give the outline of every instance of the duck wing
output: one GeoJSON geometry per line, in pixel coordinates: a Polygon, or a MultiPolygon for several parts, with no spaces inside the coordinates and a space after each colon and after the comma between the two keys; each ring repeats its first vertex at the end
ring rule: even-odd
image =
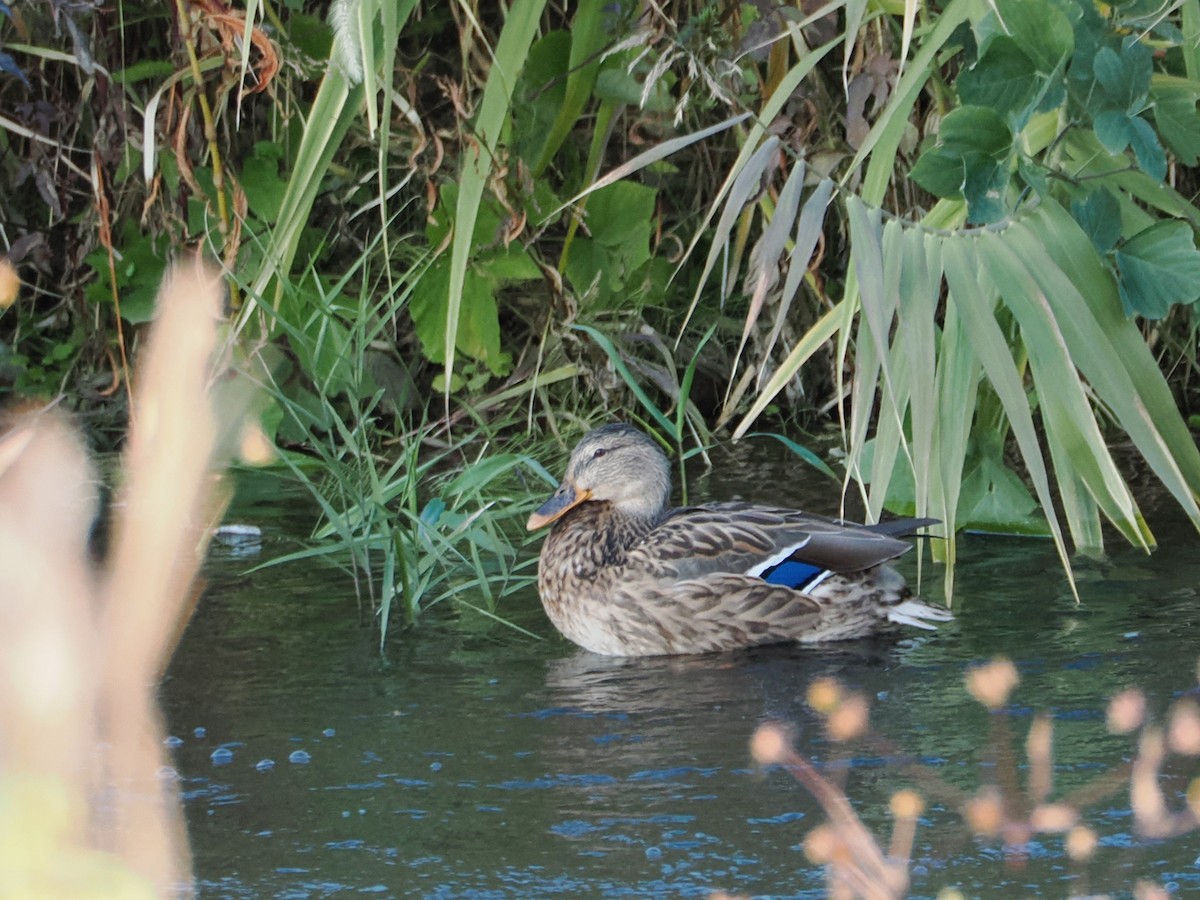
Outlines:
{"type": "Polygon", "coordinates": [[[625,566],[659,580],[688,580],[721,573],[751,576],[798,589],[827,572],[848,573],[866,570],[895,558],[911,548],[909,543],[893,535],[906,533],[934,521],[913,519],[887,523],[881,527],[850,524],[794,510],[746,503],[730,502],[687,507],[672,511],[628,553],[625,566]]]}
{"type": "Polygon", "coordinates": [[[757,577],[720,573],[682,581],[660,582],[647,581],[622,584],[609,592],[600,613],[610,619],[605,626],[617,637],[619,648],[614,651],[624,655],[689,654],[728,650],[801,639],[818,630],[824,609],[812,598],[784,586],[769,583],[757,577]]]}

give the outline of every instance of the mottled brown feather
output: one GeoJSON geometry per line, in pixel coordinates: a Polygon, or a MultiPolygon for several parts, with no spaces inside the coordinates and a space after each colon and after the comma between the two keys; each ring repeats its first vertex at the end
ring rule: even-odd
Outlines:
{"type": "MultiPolygon", "coordinates": [[[[788,509],[744,503],[713,503],[665,511],[670,478],[664,454],[647,436],[627,425],[612,425],[586,435],[572,455],[562,486],[531,520],[531,526],[554,521],[540,554],[538,583],[543,604],[551,621],[566,637],[585,648],[610,655],[650,655],[712,652],[787,641],[811,642],[852,638],[894,627],[894,619],[911,624],[948,620],[949,614],[914,599],[899,574],[884,564],[909,549],[908,543],[893,537],[900,525],[877,531],[788,509]],[[795,558],[833,572],[807,593],[745,573],[801,543],[795,558]]],[[[929,522],[914,519],[913,528],[929,522]]]]}

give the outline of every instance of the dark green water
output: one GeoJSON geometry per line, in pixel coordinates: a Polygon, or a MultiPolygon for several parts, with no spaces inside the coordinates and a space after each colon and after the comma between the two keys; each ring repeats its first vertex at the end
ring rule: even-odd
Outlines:
{"type": "MultiPolygon", "coordinates": [[[[812,651],[784,648],[687,660],[612,661],[578,651],[554,636],[532,592],[500,611],[546,640],[537,641],[448,610],[395,641],[385,661],[377,654],[374,629],[359,622],[349,578],[331,568],[295,565],[244,575],[253,562],[216,552],[207,569],[211,584],[180,646],[163,692],[202,896],[313,898],[362,894],[443,897],[612,896],[703,896],[718,889],[758,896],[824,896],[823,872],[805,860],[803,835],[824,819],[816,803],[781,771],[756,771],[746,745],[756,725],[771,718],[795,725],[798,751],[846,784],[847,794],[868,825],[886,838],[888,796],[911,782],[889,754],[830,744],[803,699],[816,676],[834,676],[871,697],[874,731],[927,763],[946,781],[969,790],[994,778],[988,716],[961,688],[965,668],[1002,653],[1015,660],[1023,677],[1007,721],[1021,745],[1034,710],[1054,713],[1056,795],[1084,784],[1132,756],[1133,740],[1106,734],[1106,698],[1123,687],[1140,685],[1156,715],[1197,680],[1200,561],[1195,533],[1165,501],[1146,508],[1162,546],[1152,558],[1119,547],[1103,562],[1080,562],[1083,605],[1074,604],[1049,543],[973,537],[962,540],[955,598],[958,620],[934,633],[812,651]]],[[[1133,837],[1127,799],[1119,794],[1089,809],[1084,820],[1100,834],[1101,847],[1082,871],[1066,861],[1060,837],[1042,837],[1019,863],[1005,858],[998,844],[971,838],[957,813],[934,804],[925,811],[914,848],[913,895],[931,897],[949,885],[972,897],[1074,896],[1097,891],[1126,897],[1137,878],[1152,878],[1184,896],[1200,890],[1200,837],[1195,833],[1166,842],[1142,842],[1133,837]]],[[[701,496],[764,498],[830,513],[834,489],[807,478],[787,488],[797,465],[772,454],[694,484],[701,496]],[[819,490],[825,503],[804,503],[804,494],[819,490]]],[[[260,475],[242,489],[233,519],[260,523],[266,531],[264,557],[288,551],[310,526],[308,506],[260,475]]],[[[1200,771],[1194,760],[1175,761],[1178,789],[1200,771]]],[[[938,598],[942,586],[927,579],[923,593],[938,598]]]]}

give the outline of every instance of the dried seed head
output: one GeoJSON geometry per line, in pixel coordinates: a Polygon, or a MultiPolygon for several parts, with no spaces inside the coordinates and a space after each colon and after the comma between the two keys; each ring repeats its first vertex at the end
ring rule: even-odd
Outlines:
{"type": "Polygon", "coordinates": [[[1111,698],[1107,713],[1107,725],[1109,732],[1117,734],[1128,734],[1141,726],[1145,718],[1146,702],[1144,694],[1136,689],[1128,689],[1117,694],[1111,698]]]}
{"type": "Polygon", "coordinates": [[[891,796],[890,809],[893,816],[902,819],[915,819],[924,811],[924,802],[921,796],[914,791],[906,789],[898,791],[891,796]]]}
{"type": "Polygon", "coordinates": [[[1059,833],[1066,832],[1075,825],[1079,817],[1078,811],[1068,804],[1044,804],[1035,808],[1030,815],[1030,824],[1035,830],[1040,832],[1059,833]]]}
{"type": "Polygon", "coordinates": [[[804,841],[804,852],[811,863],[819,865],[823,865],[832,861],[837,853],[839,841],[833,828],[828,825],[820,825],[807,834],[804,841]]]}
{"type": "Polygon", "coordinates": [[[239,457],[243,463],[253,466],[264,466],[275,461],[278,455],[273,444],[263,430],[260,423],[254,421],[246,424],[243,429],[241,436],[239,450],[239,457]]]}
{"type": "Polygon", "coordinates": [[[784,729],[777,724],[770,723],[757,727],[750,744],[751,755],[759,765],[768,765],[782,763],[786,758],[790,749],[790,742],[784,729]]]}
{"type": "Polygon", "coordinates": [[[0,257],[0,309],[6,309],[13,305],[17,298],[20,286],[20,280],[15,268],[7,258],[0,257]]]}
{"type": "Polygon", "coordinates": [[[1077,825],[1068,832],[1065,845],[1066,852],[1071,859],[1078,861],[1086,860],[1091,857],[1098,843],[1097,834],[1087,826],[1077,825]]]}
{"type": "Polygon", "coordinates": [[[1020,681],[1016,668],[1010,660],[1001,658],[971,670],[966,674],[966,688],[976,700],[990,709],[998,709],[1006,704],[1011,693],[1020,681]]]}
{"type": "Polygon", "coordinates": [[[821,714],[828,715],[838,706],[842,695],[842,688],[838,681],[832,678],[818,678],[811,682],[808,689],[806,698],[809,706],[821,714]]]}
{"type": "Polygon", "coordinates": [[[860,694],[851,694],[843,697],[842,702],[829,714],[826,725],[829,736],[835,741],[847,741],[859,737],[866,731],[869,720],[869,705],[865,697],[860,694]]]}
{"type": "Polygon", "coordinates": [[[1000,833],[1005,818],[1002,799],[997,789],[988,787],[983,789],[966,802],[965,817],[970,828],[978,835],[992,837],[1000,833]]]}
{"type": "Polygon", "coordinates": [[[1139,880],[1134,887],[1134,894],[1135,900],[1170,900],[1170,894],[1166,889],[1156,883],[1146,880],[1139,880]]]}
{"type": "Polygon", "coordinates": [[[1168,728],[1168,746],[1171,751],[1178,754],[1192,756],[1200,755],[1200,710],[1195,701],[1188,699],[1178,701],[1173,707],[1168,728]]]}

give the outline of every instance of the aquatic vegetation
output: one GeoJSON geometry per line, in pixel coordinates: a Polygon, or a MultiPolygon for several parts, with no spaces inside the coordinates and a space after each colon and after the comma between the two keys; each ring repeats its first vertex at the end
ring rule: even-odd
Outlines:
{"type": "MultiPolygon", "coordinates": [[[[884,510],[943,520],[949,534],[934,550],[952,567],[960,527],[1052,536],[1068,573],[1072,551],[1099,552],[1106,520],[1134,545],[1150,550],[1155,538],[1110,447],[1126,436],[1188,516],[1200,525],[1200,457],[1180,409],[1195,402],[1196,206],[1190,199],[1200,125],[1195,0],[1154,17],[1127,5],[1062,9],[1056,0],[951,1],[942,8],[838,1],[809,12],[784,6],[608,3],[558,7],[536,0],[507,9],[347,0],[310,8],[249,3],[244,10],[188,1],[153,8],[0,6],[0,117],[3,243],[37,298],[1,318],[0,378],[22,390],[69,395],[117,444],[128,396],[130,350],[152,310],[152,283],[171,253],[200,242],[232,276],[227,312],[237,332],[295,366],[279,383],[288,400],[264,412],[321,460],[389,454],[401,430],[447,442],[558,428],[573,410],[644,412],[685,461],[724,429],[739,439],[764,416],[787,422],[832,417],[842,429],[844,493],[859,492],[873,521],[884,510]],[[346,376],[338,354],[358,327],[375,388],[346,376]],[[314,448],[336,433],[343,449],[314,448]]],[[[331,481],[374,476],[343,464],[331,481]]]]}
{"type": "MultiPolygon", "coordinates": [[[[1032,842],[1049,835],[1060,836],[1075,879],[1086,884],[1088,863],[1103,852],[1098,831],[1085,821],[1088,808],[1120,792],[1129,792],[1134,834],[1145,841],[1171,838],[1200,829],[1200,777],[1193,776],[1185,791],[1169,791],[1163,774],[1170,753],[1190,761],[1200,755],[1200,706],[1187,695],[1171,703],[1164,726],[1150,721],[1142,693],[1133,688],[1113,696],[1107,710],[1108,731],[1114,734],[1139,734],[1131,763],[1107,771],[1061,797],[1054,798],[1054,719],[1045,713],[1034,715],[1025,740],[1025,760],[1017,758],[1007,707],[1020,680],[1015,666],[1004,658],[967,670],[965,689],[989,711],[987,745],[992,779],[971,792],[950,783],[934,768],[909,757],[901,766],[905,779],[916,786],[895,791],[890,802],[894,830],[887,846],[866,827],[842,787],[792,748],[786,724],[769,723],[759,727],[751,740],[751,754],[760,765],[783,768],[818,801],[828,820],[807,833],[803,846],[810,861],[825,867],[830,898],[902,898],[908,894],[910,856],[918,822],[928,800],[943,809],[956,810],[980,843],[1000,842],[1007,863],[1018,867],[1032,842]]],[[[848,751],[868,750],[905,761],[905,749],[874,732],[869,725],[869,700],[829,677],[810,683],[807,703],[822,717],[827,737],[836,744],[849,744],[848,751]]],[[[1138,881],[1133,893],[1141,900],[1168,897],[1165,889],[1151,882],[1138,881]]],[[[963,896],[948,886],[937,896],[948,899],[963,896]]]]}

